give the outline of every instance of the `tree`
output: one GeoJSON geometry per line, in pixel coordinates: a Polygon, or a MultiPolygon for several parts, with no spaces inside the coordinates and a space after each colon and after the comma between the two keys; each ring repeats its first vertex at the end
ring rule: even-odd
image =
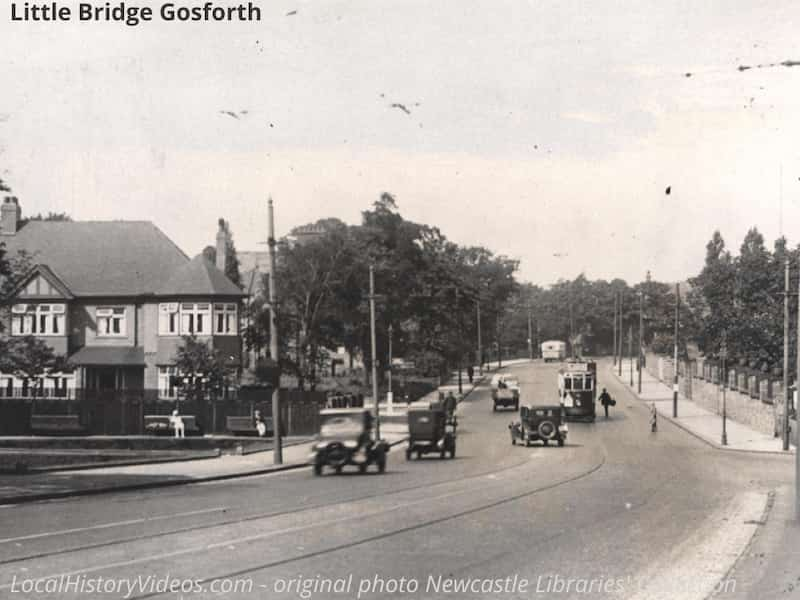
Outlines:
{"type": "MultiPolygon", "coordinates": [[[[18,378],[27,381],[35,380],[49,373],[67,371],[72,369],[66,364],[66,357],[56,354],[52,348],[44,341],[31,335],[22,337],[13,337],[0,339],[0,372],[13,375],[18,378]]],[[[34,397],[38,390],[34,385],[32,392],[34,397]]]]}
{"type": "Polygon", "coordinates": [[[181,388],[185,399],[197,401],[205,399],[209,390],[220,392],[233,381],[235,372],[223,353],[204,341],[198,340],[195,336],[183,336],[183,343],[176,352],[174,364],[180,376],[184,378],[181,388]]]}

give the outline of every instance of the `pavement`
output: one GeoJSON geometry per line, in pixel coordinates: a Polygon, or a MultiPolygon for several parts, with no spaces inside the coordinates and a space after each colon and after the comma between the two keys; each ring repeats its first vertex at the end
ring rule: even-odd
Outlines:
{"type": "MultiPolygon", "coordinates": [[[[285,438],[283,452],[283,465],[274,465],[274,452],[270,450],[242,456],[227,455],[201,460],[184,460],[180,459],[110,466],[91,466],[78,470],[74,468],[28,473],[0,473],[0,505],[4,505],[115,492],[139,490],[268,474],[307,466],[313,439],[303,438],[285,438]]],[[[394,403],[391,413],[383,402],[379,407],[382,415],[381,436],[393,445],[403,443],[407,437],[406,405],[394,403]]],[[[438,399],[439,391],[457,391],[458,383],[450,383],[440,387],[415,403],[425,405],[438,399]]],[[[462,385],[464,397],[468,396],[483,380],[483,376],[476,376],[472,384],[468,383],[464,371],[462,385]]],[[[487,373],[497,370],[497,363],[491,363],[484,369],[487,373]]],[[[528,361],[516,360],[502,364],[518,365],[528,361]]],[[[457,381],[458,373],[454,372],[451,380],[457,381]]]]}
{"type": "MultiPolygon", "coordinates": [[[[164,590],[164,582],[193,580],[192,598],[299,598],[299,585],[314,599],[360,598],[378,600],[402,597],[427,599],[564,597],[667,598],[702,600],[712,583],[739,563],[753,537],[769,529],[768,496],[791,481],[792,456],[720,452],[673,426],[664,426],[656,436],[648,432],[646,406],[630,398],[618,403],[609,420],[570,424],[566,446],[511,446],[508,429],[515,411],[493,412],[490,390],[484,382],[459,404],[458,452],[454,460],[430,456],[406,461],[405,452],[391,451],[385,473],[360,475],[355,469],[316,477],[306,468],[213,482],[0,507],[0,597],[72,599],[102,597],[74,587],[55,594],[31,590],[31,581],[60,582],[71,576],[88,583],[98,581],[157,583],[162,591],[148,587],[114,595],[129,598],[176,598],[164,590]],[[312,587],[341,579],[344,592],[312,587]],[[250,586],[239,592],[219,593],[220,584],[250,586]],[[402,577],[417,586],[414,592],[397,588],[402,577]],[[501,580],[504,591],[485,588],[486,583],[501,580]],[[598,592],[610,580],[613,591],[598,592]]],[[[525,402],[548,402],[557,388],[557,365],[536,362],[509,367],[519,381],[525,402]]],[[[737,590],[760,590],[745,584],[765,574],[775,575],[775,590],[784,590],[797,576],[789,560],[774,571],[739,569],[737,590]]],[[[601,367],[598,377],[616,398],[625,398],[625,387],[601,367]]],[[[767,557],[775,550],[768,536],[761,537],[767,557]]]]}
{"type": "Polygon", "coordinates": [[[620,376],[618,367],[612,367],[610,371],[618,381],[627,387],[628,391],[650,406],[654,404],[659,418],[663,418],[688,432],[717,449],[765,453],[794,454],[795,446],[790,446],[789,452],[783,451],[781,439],[758,431],[744,424],[735,421],[728,417],[726,421],[727,445],[721,445],[721,439],[723,420],[721,416],[700,406],[680,393],[678,397],[678,418],[673,418],[673,392],[671,386],[660,381],[646,370],[642,370],[642,393],[637,392],[637,374],[635,364],[630,361],[622,361],[622,376],[620,376]],[[632,367],[634,386],[630,387],[632,367]]]}

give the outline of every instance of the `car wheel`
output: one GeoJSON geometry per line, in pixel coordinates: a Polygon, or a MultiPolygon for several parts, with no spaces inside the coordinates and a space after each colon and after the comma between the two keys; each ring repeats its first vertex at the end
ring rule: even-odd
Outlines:
{"type": "Polygon", "coordinates": [[[453,441],[450,451],[450,458],[453,459],[455,458],[456,452],[456,445],[455,441],[453,441]]]}
{"type": "Polygon", "coordinates": [[[315,476],[319,476],[322,475],[323,468],[323,464],[316,460],[313,466],[313,472],[315,476]]]}
{"type": "Polygon", "coordinates": [[[409,460],[411,460],[412,456],[412,452],[410,448],[407,448],[405,454],[407,462],[409,460]]]}

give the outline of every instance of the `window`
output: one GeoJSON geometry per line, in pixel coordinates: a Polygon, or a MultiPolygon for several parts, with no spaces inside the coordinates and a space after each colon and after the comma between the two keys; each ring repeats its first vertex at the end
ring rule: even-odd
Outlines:
{"type": "Polygon", "coordinates": [[[158,330],[160,335],[178,335],[179,331],[179,307],[178,303],[161,303],[159,306],[159,313],[158,330]]]}
{"type": "Polygon", "coordinates": [[[65,304],[14,304],[12,308],[12,335],[63,335],[65,331],[65,304]]]}
{"type": "Polygon", "coordinates": [[[99,307],[96,309],[97,331],[99,336],[123,336],[127,335],[126,322],[126,309],[123,307],[99,307]]]}
{"type": "Polygon", "coordinates": [[[214,304],[214,333],[220,335],[237,335],[237,308],[236,304],[214,304]]]}
{"type": "Polygon", "coordinates": [[[208,303],[182,303],[180,308],[181,326],[181,334],[188,335],[192,334],[201,335],[210,335],[211,331],[211,305],[208,303]]]}
{"type": "Polygon", "coordinates": [[[158,369],[158,399],[175,399],[177,396],[177,389],[172,384],[172,377],[176,375],[177,371],[176,367],[170,366],[160,366],[158,369]]]}

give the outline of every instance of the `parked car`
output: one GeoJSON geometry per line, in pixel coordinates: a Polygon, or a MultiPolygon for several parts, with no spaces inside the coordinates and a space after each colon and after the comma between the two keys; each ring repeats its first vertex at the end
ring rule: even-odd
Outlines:
{"type": "Polygon", "coordinates": [[[550,441],[556,441],[559,446],[563,446],[567,437],[568,429],[566,422],[566,416],[562,405],[527,405],[520,408],[520,420],[509,424],[512,445],[516,444],[518,440],[528,446],[534,441],[541,441],[546,447],[550,441]]]}
{"type": "Polygon", "coordinates": [[[493,411],[497,411],[499,407],[512,407],[515,411],[519,409],[520,388],[518,379],[507,375],[502,375],[499,379],[496,388],[492,387],[493,411]]]}
{"type": "Polygon", "coordinates": [[[445,458],[447,452],[452,459],[456,453],[456,435],[457,421],[455,415],[448,414],[444,407],[438,403],[429,409],[423,409],[413,408],[408,411],[408,424],[409,438],[406,453],[406,459],[410,460],[415,452],[418,459],[428,453],[439,453],[440,458],[445,458]]]}
{"type": "Polygon", "coordinates": [[[370,465],[375,465],[381,474],[385,471],[387,454],[390,446],[383,440],[376,440],[373,436],[373,417],[368,410],[343,410],[331,409],[320,411],[321,426],[319,438],[313,447],[312,461],[314,475],[321,475],[325,466],[333,468],[336,473],[341,473],[344,466],[351,465],[358,467],[359,472],[364,473],[370,465]]]}

